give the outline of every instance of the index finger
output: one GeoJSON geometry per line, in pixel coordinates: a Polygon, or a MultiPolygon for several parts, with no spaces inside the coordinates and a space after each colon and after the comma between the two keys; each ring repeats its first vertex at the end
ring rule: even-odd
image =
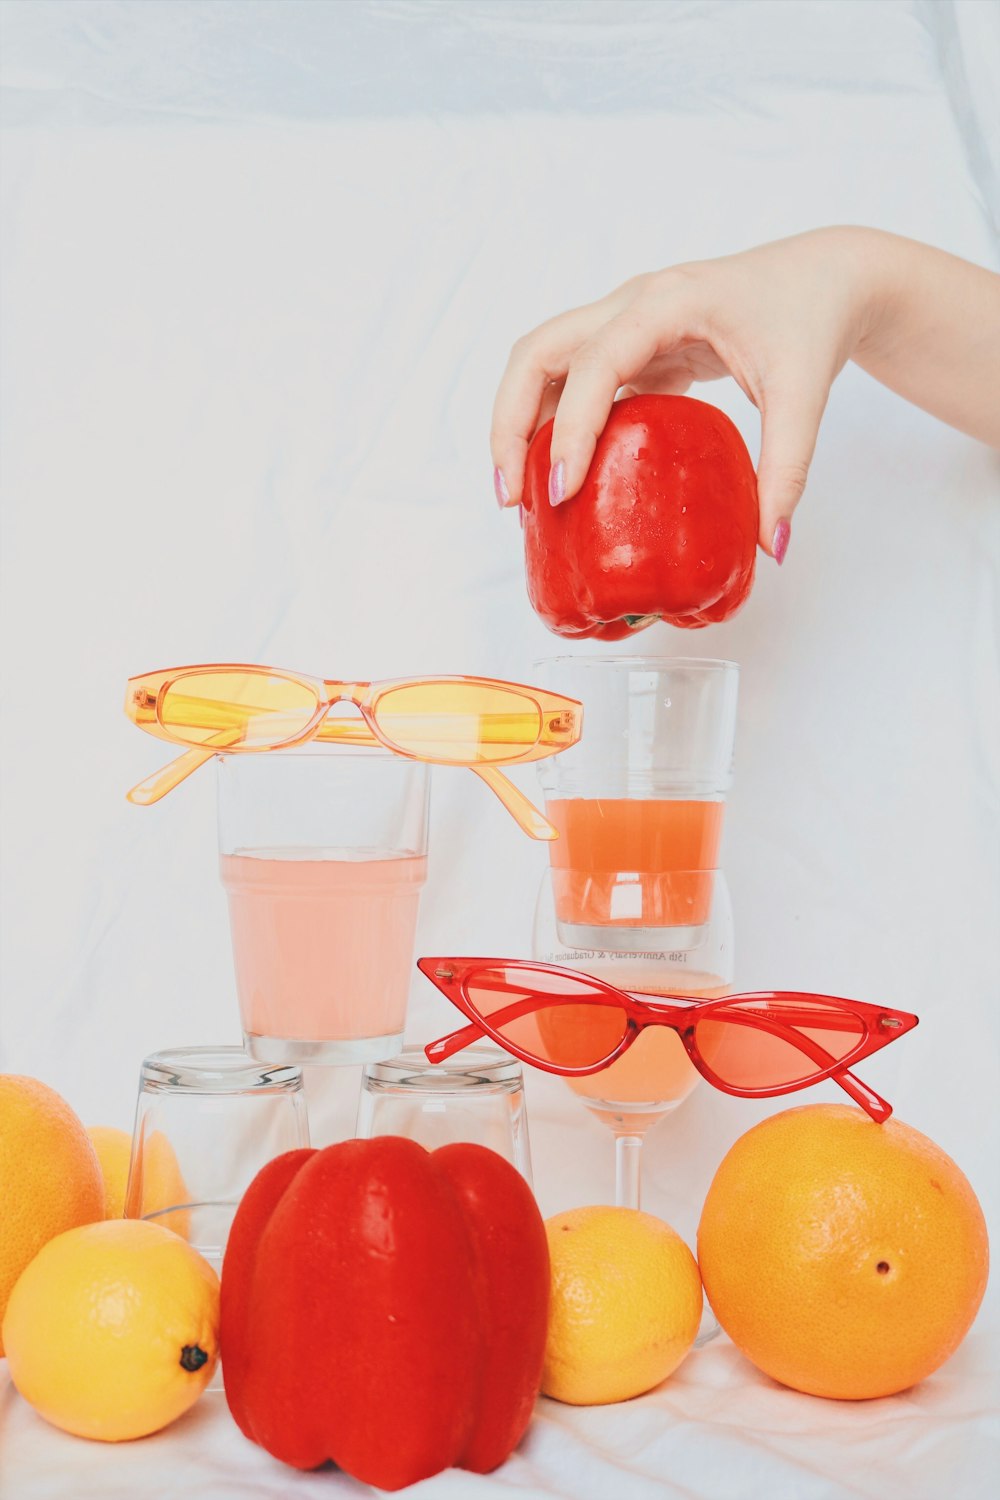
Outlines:
{"type": "Polygon", "coordinates": [[[550,499],[554,505],[572,497],[583,483],[618,390],[640,374],[664,345],[663,330],[652,327],[652,320],[636,305],[610,319],[589,339],[579,347],[572,358],[554,421],[551,449],[550,499]]]}
{"type": "Polygon", "coordinates": [[[544,323],[514,344],[495,397],[490,440],[493,462],[502,477],[506,504],[514,505],[520,502],[527,449],[539,423],[539,416],[546,389],[564,378],[575,350],[599,328],[607,316],[606,303],[595,303],[562,314],[544,323]]]}

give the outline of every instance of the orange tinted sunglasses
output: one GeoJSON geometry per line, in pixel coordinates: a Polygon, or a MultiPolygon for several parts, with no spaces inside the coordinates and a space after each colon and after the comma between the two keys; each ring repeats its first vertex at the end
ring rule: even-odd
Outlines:
{"type": "Polygon", "coordinates": [[[404,678],[375,682],[345,682],[248,664],[209,664],[170,669],[129,678],[125,702],[126,716],[151,735],[192,748],[129,790],[128,800],[145,805],[158,800],[214,755],[291,748],[313,740],[323,744],[384,747],[406,758],[470,768],[491,788],[529,837],[554,840],[558,833],[532,802],[496,767],[542,759],[576,744],[582,731],[583,706],[576,700],[521,684],[467,676],[404,678]],[[361,718],[328,717],[331,705],[350,701],[359,709],[361,718]]]}

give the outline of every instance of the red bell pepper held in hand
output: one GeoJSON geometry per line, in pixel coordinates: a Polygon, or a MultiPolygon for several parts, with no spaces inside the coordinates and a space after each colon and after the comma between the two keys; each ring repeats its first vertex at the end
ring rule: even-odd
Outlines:
{"type": "Polygon", "coordinates": [[[508,1162],[484,1147],[458,1144],[431,1153],[403,1138],[384,1137],[280,1155],[258,1174],[237,1210],[223,1265],[221,1340],[226,1395],[234,1417],[244,1434],[290,1465],[309,1470],[329,1460],[363,1482],[393,1491],[455,1464],[482,1474],[498,1466],[516,1446],[529,1423],[540,1383],[548,1317],[549,1263],[544,1225],[528,1185],[508,1162]]]}
{"type": "Polygon", "coordinates": [[[619,640],[660,619],[687,629],[727,620],[747,599],[753,582],[758,530],[758,504],[754,468],[740,433],[723,411],[686,396],[646,395],[622,399],[613,406],[582,488],[573,498],[553,508],[548,498],[552,421],[535,435],[528,452],[522,505],[527,585],[532,606],[550,629],[563,636],[619,640]]]}

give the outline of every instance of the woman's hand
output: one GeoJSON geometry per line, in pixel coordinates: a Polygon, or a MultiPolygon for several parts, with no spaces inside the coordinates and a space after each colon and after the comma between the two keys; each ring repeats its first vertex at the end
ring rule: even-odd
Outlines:
{"type": "Polygon", "coordinates": [[[847,360],[853,358],[874,376],[953,425],[1000,445],[1000,277],[940,251],[875,230],[844,227],[817,230],[724,258],[683,265],[636,277],[596,303],[559,315],[515,343],[497,394],[491,439],[497,497],[502,506],[520,502],[526,451],[535,430],[554,414],[549,489],[553,505],[571,499],[582,483],[616,394],[685,392],[693,382],[732,375],[760,412],[762,428],[758,476],[761,546],[781,563],[789,540],[791,518],[802,493],[831,384],[847,360]]]}

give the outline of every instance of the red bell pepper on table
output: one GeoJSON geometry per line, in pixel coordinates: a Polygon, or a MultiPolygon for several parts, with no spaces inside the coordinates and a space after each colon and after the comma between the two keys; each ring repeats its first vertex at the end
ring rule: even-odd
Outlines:
{"type": "Polygon", "coordinates": [[[364,1482],[392,1491],[455,1465],[484,1474],[499,1465],[518,1444],[529,1422],[540,1384],[547,1329],[550,1276],[545,1228],[530,1189],[513,1167],[496,1153],[474,1144],[455,1144],[430,1153],[409,1139],[382,1137],[280,1155],[260,1172],[240,1203],[228,1242],[222,1276],[221,1349],[227,1401],[241,1431],[276,1457],[300,1469],[316,1468],[328,1460],[364,1482]]]}
{"type": "Polygon", "coordinates": [[[726,620],[746,601],[753,583],[758,527],[756,480],[751,458],[736,427],[720,409],[686,396],[646,395],[622,399],[613,406],[582,488],[574,497],[553,508],[548,498],[552,421],[540,428],[528,451],[522,504],[527,585],[532,606],[551,630],[563,636],[619,640],[659,620],[688,629],[726,620]]]}

